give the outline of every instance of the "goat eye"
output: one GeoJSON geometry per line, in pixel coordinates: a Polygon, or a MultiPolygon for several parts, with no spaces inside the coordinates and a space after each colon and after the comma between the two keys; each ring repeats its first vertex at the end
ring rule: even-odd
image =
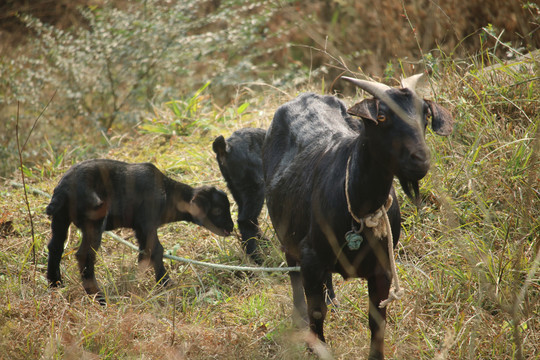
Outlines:
{"type": "Polygon", "coordinates": [[[424,126],[426,127],[429,121],[430,122],[432,118],[432,116],[431,112],[427,112],[425,117],[425,121],[424,126]]]}
{"type": "Polygon", "coordinates": [[[379,114],[377,117],[377,121],[379,122],[383,122],[386,121],[386,116],[383,114],[379,114]]]}

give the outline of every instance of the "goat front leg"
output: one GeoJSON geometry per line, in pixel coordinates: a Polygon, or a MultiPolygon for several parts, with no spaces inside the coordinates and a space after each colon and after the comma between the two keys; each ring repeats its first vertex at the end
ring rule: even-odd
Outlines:
{"type": "Polygon", "coordinates": [[[244,250],[247,255],[258,265],[262,265],[264,260],[258,248],[258,241],[261,237],[261,233],[258,226],[258,219],[243,219],[239,217],[237,221],[238,225],[241,235],[241,243],[244,250]]]}
{"type": "Polygon", "coordinates": [[[389,278],[384,274],[376,274],[368,279],[369,305],[369,325],[371,333],[369,360],[380,360],[384,359],[384,337],[386,322],[386,307],[380,308],[379,305],[384,299],[387,299],[391,283],[389,278]]]}
{"type": "Polygon", "coordinates": [[[140,252],[138,259],[141,264],[149,262],[153,266],[155,273],[156,283],[166,285],[169,281],[169,277],[164,266],[163,261],[164,248],[159,241],[157,233],[157,227],[150,230],[144,230],[140,229],[136,230],[136,238],[138,239],[140,252]]]}
{"type": "Polygon", "coordinates": [[[259,240],[263,238],[258,222],[258,218],[262,209],[264,201],[264,189],[262,185],[260,186],[254,184],[241,190],[240,192],[238,204],[239,207],[238,224],[242,239],[242,245],[247,254],[253,261],[259,265],[263,263],[264,259],[259,248],[259,240]]]}
{"type": "MultiPolygon", "coordinates": [[[[296,271],[290,271],[289,274],[292,288],[293,302],[294,307],[293,312],[293,323],[296,327],[300,328],[304,328],[307,324],[308,319],[307,314],[306,303],[304,295],[304,291],[302,283],[302,278],[300,272],[296,271]]],[[[293,267],[298,265],[297,261],[291,256],[286,254],[286,260],[289,267],[293,267]]]]}
{"type": "Polygon", "coordinates": [[[81,245],[76,253],[76,256],[84,288],[88,295],[92,295],[97,294],[97,299],[102,305],[106,304],[105,296],[100,290],[95,277],[95,267],[96,255],[101,243],[102,229],[102,221],[98,222],[87,222],[81,227],[82,237],[81,245]]]}
{"type": "Polygon", "coordinates": [[[317,256],[313,250],[303,250],[301,265],[301,272],[306,299],[310,330],[323,342],[325,342],[323,330],[323,326],[327,311],[327,306],[325,300],[324,284],[327,279],[327,273],[317,259],[317,256]]]}

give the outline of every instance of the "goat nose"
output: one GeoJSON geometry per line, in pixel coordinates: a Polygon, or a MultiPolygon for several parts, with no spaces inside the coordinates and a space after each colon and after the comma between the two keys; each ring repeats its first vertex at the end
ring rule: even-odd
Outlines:
{"type": "Polygon", "coordinates": [[[414,164],[416,164],[422,166],[429,166],[429,155],[427,152],[423,151],[415,151],[410,154],[410,161],[414,164]]]}

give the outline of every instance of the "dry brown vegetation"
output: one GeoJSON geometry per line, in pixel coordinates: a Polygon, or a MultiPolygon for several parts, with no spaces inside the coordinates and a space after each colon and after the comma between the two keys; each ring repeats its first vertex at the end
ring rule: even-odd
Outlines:
{"type": "MultiPolygon", "coordinates": [[[[11,185],[22,181],[20,169],[9,173],[0,186],[0,359],[160,359],[315,359],[303,344],[306,334],[293,328],[291,318],[292,302],[286,274],[231,272],[167,261],[174,285],[166,288],[155,288],[152,271],[138,268],[135,252],[105,235],[98,257],[96,274],[109,303],[103,308],[83,292],[74,255],[80,234],[72,227],[61,268],[66,286],[50,290],[45,279],[50,223],[43,211],[49,199],[31,191],[37,189],[50,194],[63,173],[72,163],[95,155],[134,162],[151,161],[170,176],[193,185],[212,184],[225,188],[210,146],[215,136],[246,126],[267,127],[277,106],[303,91],[330,92],[330,83],[315,78],[291,88],[242,84],[230,93],[232,101],[220,107],[207,89],[198,94],[193,86],[182,99],[157,105],[136,124],[121,124],[104,130],[105,144],[81,143],[83,136],[97,131],[86,122],[50,121],[63,115],[46,110],[35,131],[45,133],[46,126],[68,124],[74,139],[51,139],[43,147],[34,132],[22,154],[35,236],[33,240],[23,189],[11,185]]],[[[390,306],[386,338],[387,359],[540,359],[540,191],[540,90],[538,53],[509,65],[479,35],[471,35],[467,58],[442,53],[423,65],[432,65],[437,100],[452,110],[456,123],[453,135],[446,139],[427,134],[433,160],[431,171],[422,183],[423,205],[417,209],[399,192],[403,215],[403,231],[396,253],[400,278],[406,297],[390,306]]],[[[367,290],[365,280],[344,281],[335,275],[336,291],[340,306],[329,314],[325,329],[329,347],[335,359],[364,359],[368,351],[367,290]]],[[[165,248],[175,255],[220,264],[248,264],[236,237],[220,238],[194,225],[176,223],[162,227],[158,233],[165,248]]],[[[517,27],[506,30],[505,37],[520,31],[522,12],[511,11],[512,2],[502,2],[475,10],[472,3],[445,2],[454,7],[441,12],[455,30],[463,23],[463,35],[452,29],[445,38],[445,21],[438,21],[430,28],[437,44],[455,35],[457,43],[476,30],[467,14],[477,11],[500,22],[517,20],[517,27]]],[[[361,21],[352,15],[357,11],[369,17],[385,4],[389,15],[400,19],[399,2],[381,1],[369,9],[360,2],[331,2],[344,5],[336,21],[361,21]]],[[[417,30],[425,51],[434,45],[422,36],[425,24],[439,12],[434,2],[413,2],[420,13],[407,9],[411,22],[424,24],[417,30]]],[[[269,241],[265,248],[267,266],[283,266],[284,260],[265,210],[260,218],[269,241]]],[[[398,31],[390,21],[368,37],[382,34],[395,43],[398,31]]],[[[411,53],[398,55],[419,61],[412,34],[404,30],[399,39],[411,43],[411,53]]],[[[334,57],[352,50],[335,42],[325,50],[334,57]]],[[[331,19],[315,30],[322,35],[336,28],[331,19]]],[[[23,140],[37,116],[33,114],[21,131],[23,140]]],[[[353,38],[352,26],[338,30],[343,38],[353,38]]],[[[134,243],[132,231],[120,230],[115,233],[134,243]]],[[[321,2],[310,5],[317,13],[328,14],[321,2]]],[[[13,113],[8,128],[16,126],[15,107],[2,108],[13,113]]],[[[358,96],[341,96],[349,106],[358,96]]],[[[519,36],[514,36],[508,45],[518,48],[519,36]]],[[[393,48],[383,38],[376,42],[385,48],[393,48]]],[[[394,85],[400,70],[387,80],[394,85]]],[[[398,58],[387,54],[389,62],[399,63],[398,58]]],[[[302,56],[294,61],[311,66],[302,56]]],[[[378,52],[374,42],[364,47],[378,52]]],[[[315,46],[324,54],[324,46],[304,43],[315,46]]],[[[28,110],[23,101],[20,112],[28,110]]],[[[232,204],[233,218],[238,209],[232,204]]]]}
{"type": "MultiPolygon", "coordinates": [[[[300,61],[304,63],[311,58],[312,66],[316,67],[329,61],[326,56],[317,54],[317,50],[325,49],[334,56],[340,56],[371,74],[381,74],[388,62],[395,62],[399,59],[415,63],[426,53],[433,51],[462,56],[478,50],[481,45],[478,34],[490,24],[498,31],[497,36],[501,42],[508,42],[515,48],[531,46],[537,48],[540,44],[540,33],[537,22],[538,8],[524,6],[528,1],[507,0],[441,1],[419,0],[405,2],[398,0],[385,0],[374,2],[345,0],[341,1],[284,1],[282,7],[268,23],[271,31],[276,32],[287,29],[276,41],[314,47],[310,50],[295,49],[302,53],[301,58],[296,50],[291,50],[278,56],[272,55],[274,61],[300,61]],[[411,35],[413,30],[416,37],[411,35]]],[[[80,16],[78,8],[86,6],[99,6],[107,2],[100,0],[42,0],[38,1],[20,0],[9,0],[0,6],[0,29],[4,36],[14,36],[14,41],[21,41],[20,35],[28,31],[15,15],[19,13],[31,13],[46,22],[62,28],[67,28],[85,23],[84,18],[80,16]]],[[[201,1],[197,10],[200,17],[207,16],[220,7],[222,0],[201,1]]],[[[123,0],[115,0],[115,7],[125,8],[127,3],[123,0]]],[[[221,23],[216,23],[204,30],[213,30],[225,26],[221,23]]],[[[503,55],[510,49],[502,47],[498,55],[503,55]]],[[[489,38],[489,46],[496,43],[496,38],[489,38]]],[[[264,43],[271,48],[272,44],[264,43]]]]}

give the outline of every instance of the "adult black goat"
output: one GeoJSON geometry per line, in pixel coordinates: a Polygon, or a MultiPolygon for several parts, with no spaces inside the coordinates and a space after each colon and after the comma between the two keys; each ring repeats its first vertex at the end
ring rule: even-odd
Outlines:
{"type": "Polygon", "coordinates": [[[263,167],[267,205],[274,228],[284,248],[289,266],[301,265],[301,273],[290,273],[293,292],[294,320],[308,320],[310,329],[324,342],[323,325],[327,310],[323,293],[323,285],[328,273],[337,272],[346,278],[357,277],[367,278],[369,295],[369,325],[371,333],[370,359],[383,359],[383,349],[386,309],[379,306],[388,296],[392,278],[387,244],[375,230],[364,225],[364,219],[381,209],[391,196],[393,201],[387,211],[395,247],[400,234],[400,214],[398,202],[392,185],[393,177],[397,176],[406,194],[411,197],[418,198],[418,182],[429,170],[429,151],[424,139],[427,122],[431,115],[433,130],[440,135],[449,135],[452,129],[452,116],[447,110],[430,101],[420,99],[413,88],[419,76],[407,79],[410,86],[398,89],[374,82],[344,78],[374,96],[355,105],[347,111],[345,105],[335,97],[304,94],[278,108],[267,132],[263,148],[263,167]],[[348,113],[361,118],[356,131],[349,125],[353,122],[348,113]]]}
{"type": "Polygon", "coordinates": [[[61,284],[60,263],[69,226],[72,222],[82,231],[82,242],[76,254],[84,288],[88,294],[97,294],[100,303],[105,304],[105,299],[98,286],[95,276],[94,268],[96,253],[100,246],[103,231],[123,227],[133,228],[140,248],[139,261],[149,262],[154,268],[157,283],[167,284],[169,277],[163,265],[163,248],[158,239],[157,228],[164,224],[182,220],[192,222],[202,226],[221,236],[228,236],[232,231],[234,226],[230,213],[230,204],[225,193],[213,187],[206,186],[195,188],[169,178],[160,172],[152,163],[131,164],[119,161],[104,159],[94,159],[81,162],[71,167],[64,175],[55,189],[46,213],[52,217],[51,225],[52,237],[48,245],[49,252],[47,277],[53,287],[61,284]]]}

